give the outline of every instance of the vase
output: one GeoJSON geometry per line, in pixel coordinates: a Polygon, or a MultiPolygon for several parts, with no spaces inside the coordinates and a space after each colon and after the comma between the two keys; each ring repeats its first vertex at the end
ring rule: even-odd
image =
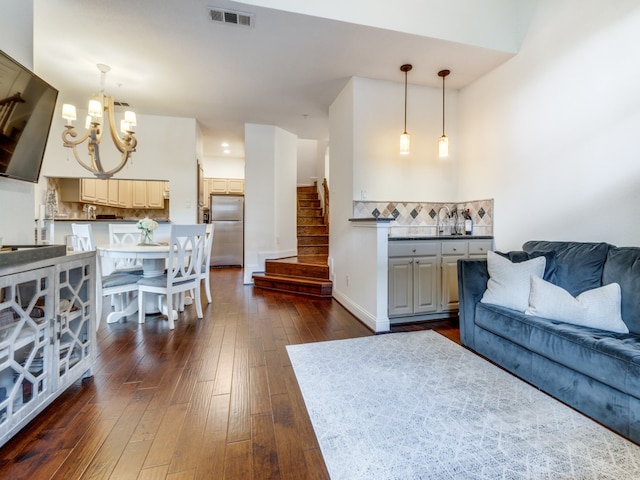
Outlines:
{"type": "Polygon", "coordinates": [[[141,231],[141,238],[140,243],[143,244],[152,244],[153,242],[153,238],[152,231],[142,230],[141,231]]]}

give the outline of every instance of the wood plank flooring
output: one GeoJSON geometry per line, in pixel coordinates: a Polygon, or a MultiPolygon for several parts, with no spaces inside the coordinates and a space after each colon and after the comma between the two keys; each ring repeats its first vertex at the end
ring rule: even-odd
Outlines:
{"type": "MultiPolygon", "coordinates": [[[[122,324],[101,324],[98,333],[98,359],[92,377],[74,385],[0,450],[0,479],[116,479],[120,480],[195,479],[327,479],[328,475],[285,348],[289,344],[368,336],[373,334],[335,301],[256,289],[242,284],[242,271],[238,269],[218,269],[211,272],[213,302],[204,309],[204,319],[198,322],[193,307],[188,307],[177,322],[175,331],[168,331],[166,319],[149,317],[144,325],[138,325],[135,317],[122,324]]],[[[397,327],[393,331],[433,328],[459,343],[457,324],[446,321],[397,327]]]]}

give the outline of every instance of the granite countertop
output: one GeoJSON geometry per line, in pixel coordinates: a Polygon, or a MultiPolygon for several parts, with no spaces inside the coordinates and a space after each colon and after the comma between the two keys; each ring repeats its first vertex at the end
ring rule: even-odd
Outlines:
{"type": "Polygon", "coordinates": [[[370,222],[387,223],[395,220],[395,218],[393,217],[363,217],[361,218],[349,218],[350,223],[351,222],[370,222]]]}
{"type": "Polygon", "coordinates": [[[420,240],[440,240],[444,241],[451,240],[464,240],[487,239],[492,239],[495,237],[488,235],[443,235],[439,236],[429,235],[413,235],[409,236],[389,236],[387,240],[392,241],[420,240]]]}
{"type": "MultiPolygon", "coordinates": [[[[86,222],[97,223],[137,223],[140,219],[129,218],[127,219],[102,219],[88,220],[84,218],[68,218],[55,218],[53,222],[67,222],[82,223],[86,222]]],[[[160,224],[171,223],[170,219],[153,219],[160,224]]]]}

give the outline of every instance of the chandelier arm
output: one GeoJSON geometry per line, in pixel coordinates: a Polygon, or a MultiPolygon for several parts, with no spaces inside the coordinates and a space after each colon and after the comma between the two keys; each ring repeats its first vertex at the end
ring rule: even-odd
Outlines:
{"type": "Polygon", "coordinates": [[[62,133],[63,146],[70,148],[78,145],[84,142],[89,136],[90,132],[88,129],[82,137],[76,140],[72,139],[78,135],[78,133],[74,126],[70,125],[67,125],[62,133]]]}
{"type": "Polygon", "coordinates": [[[109,128],[112,140],[117,149],[122,153],[133,151],[130,147],[127,139],[128,133],[124,135],[124,140],[119,138],[115,120],[115,116],[114,101],[112,96],[105,95],[104,102],[105,100],[105,110],[107,110],[107,115],[109,119],[109,128]]]}
{"type": "Polygon", "coordinates": [[[77,151],[77,149],[75,145],[70,145],[69,148],[72,148],[75,160],[84,168],[91,172],[95,174],[95,169],[90,166],[80,159],[80,157],[77,151]]]}
{"type": "Polygon", "coordinates": [[[100,174],[104,173],[104,169],[101,162],[99,149],[100,139],[100,131],[97,129],[92,129],[92,133],[89,140],[88,149],[97,176],[100,178],[100,174]]]}
{"type": "Polygon", "coordinates": [[[107,178],[110,177],[121,170],[125,167],[128,160],[131,152],[122,152],[121,154],[121,158],[120,162],[117,166],[110,170],[104,173],[107,178]]]}

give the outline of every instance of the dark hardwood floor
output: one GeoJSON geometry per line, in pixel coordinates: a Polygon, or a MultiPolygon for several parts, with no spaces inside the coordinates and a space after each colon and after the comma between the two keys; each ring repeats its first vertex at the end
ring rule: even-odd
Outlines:
{"type": "MultiPolygon", "coordinates": [[[[335,301],[255,289],[242,284],[242,271],[238,269],[220,269],[211,271],[213,302],[204,309],[204,320],[197,321],[193,307],[188,307],[177,322],[175,331],[168,331],[166,319],[149,317],[144,325],[138,325],[135,317],[125,323],[108,325],[101,323],[98,333],[98,358],[91,378],[76,383],[0,450],[0,479],[243,479],[327,479],[328,475],[286,351],[285,345],[365,336],[373,334],[335,301]]],[[[455,322],[446,321],[426,324],[459,343],[459,333],[455,322]]],[[[392,330],[405,331],[422,328],[426,325],[406,325],[392,330]]]]}

